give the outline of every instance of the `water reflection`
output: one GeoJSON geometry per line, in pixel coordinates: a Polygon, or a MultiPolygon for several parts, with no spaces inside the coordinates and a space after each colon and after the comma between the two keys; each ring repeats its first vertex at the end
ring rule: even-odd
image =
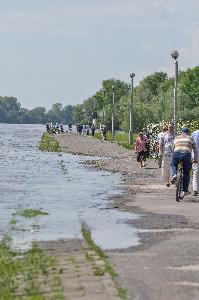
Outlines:
{"type": "Polygon", "coordinates": [[[110,206],[109,199],[111,195],[123,192],[118,188],[119,176],[110,174],[106,172],[97,172],[93,170],[87,170],[81,163],[83,157],[66,154],[50,153],[42,152],[38,150],[38,144],[45,127],[38,125],[15,125],[1,124],[0,133],[0,159],[1,163],[0,176],[0,232],[2,236],[12,228],[10,232],[13,239],[13,246],[18,247],[25,248],[29,246],[33,239],[38,240],[51,240],[63,238],[77,238],[81,237],[81,221],[85,221],[91,229],[94,240],[104,248],[118,248],[127,247],[138,243],[138,239],[133,228],[121,222],[123,220],[137,217],[133,214],[110,209],[106,210],[102,209],[110,206]],[[20,216],[19,212],[25,209],[41,209],[49,214],[29,219],[20,216]]]}

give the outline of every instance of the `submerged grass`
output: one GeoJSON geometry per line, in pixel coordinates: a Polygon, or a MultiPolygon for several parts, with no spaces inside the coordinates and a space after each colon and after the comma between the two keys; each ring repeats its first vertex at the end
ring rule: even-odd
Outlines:
{"type": "Polygon", "coordinates": [[[61,149],[59,145],[59,142],[55,140],[53,136],[48,133],[44,133],[41,140],[39,144],[39,148],[41,151],[56,152],[61,152],[61,149]]]}
{"type": "Polygon", "coordinates": [[[38,216],[44,215],[48,215],[48,213],[38,209],[25,209],[18,212],[19,215],[24,217],[27,218],[32,218],[38,216]]]}

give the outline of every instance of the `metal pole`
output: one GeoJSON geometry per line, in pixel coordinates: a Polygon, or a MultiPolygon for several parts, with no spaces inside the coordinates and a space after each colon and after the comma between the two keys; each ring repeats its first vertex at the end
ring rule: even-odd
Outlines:
{"type": "Polygon", "coordinates": [[[112,90],[112,141],[114,141],[114,114],[115,112],[114,113],[115,107],[114,108],[115,105],[115,89],[113,85],[112,90]]]}
{"type": "Polygon", "coordinates": [[[93,101],[93,108],[95,112],[96,106],[96,100],[94,96],[93,101]]]}
{"type": "Polygon", "coordinates": [[[177,111],[177,94],[178,78],[178,63],[177,59],[179,56],[178,50],[177,52],[176,50],[171,53],[171,57],[175,60],[175,80],[174,91],[173,108],[173,116],[174,130],[174,134],[177,135],[177,124],[178,120],[177,111]]]}
{"type": "Polygon", "coordinates": [[[104,126],[104,105],[105,99],[106,91],[104,88],[103,93],[103,97],[104,95],[103,100],[102,116],[102,123],[104,126]]]}
{"type": "Polygon", "coordinates": [[[178,104],[177,106],[177,94],[178,78],[178,62],[176,59],[175,64],[175,78],[174,93],[174,101],[173,105],[174,117],[173,115],[174,121],[174,134],[177,135],[177,124],[178,120],[177,109],[178,104]]]}
{"type": "Polygon", "coordinates": [[[131,80],[131,93],[130,108],[130,112],[129,127],[129,145],[133,144],[133,96],[134,92],[133,94],[134,90],[133,79],[135,75],[136,74],[132,73],[130,74],[131,80]]]}
{"type": "Polygon", "coordinates": [[[93,112],[94,110],[93,117],[93,123],[95,127],[96,125],[96,119],[95,115],[96,105],[96,100],[94,96],[93,101],[93,112]]]}

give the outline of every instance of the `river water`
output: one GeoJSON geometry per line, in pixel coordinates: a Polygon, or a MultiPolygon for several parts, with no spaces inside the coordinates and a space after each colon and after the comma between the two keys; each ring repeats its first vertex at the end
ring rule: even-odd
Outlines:
{"type": "Polygon", "coordinates": [[[110,209],[110,197],[119,194],[123,192],[119,185],[120,179],[118,175],[114,175],[107,172],[86,169],[82,163],[84,157],[61,153],[42,152],[38,148],[38,144],[46,127],[39,125],[23,125],[1,124],[0,129],[0,240],[6,234],[11,235],[13,247],[23,249],[29,247],[33,240],[41,241],[65,238],[81,238],[81,223],[86,222],[91,230],[92,236],[97,244],[106,249],[121,248],[125,248],[139,243],[136,230],[130,226],[124,223],[124,220],[138,218],[135,214],[120,211],[116,209],[110,209]],[[25,218],[19,214],[26,209],[36,209],[48,213],[48,215],[42,215],[31,218],[25,218]]]}

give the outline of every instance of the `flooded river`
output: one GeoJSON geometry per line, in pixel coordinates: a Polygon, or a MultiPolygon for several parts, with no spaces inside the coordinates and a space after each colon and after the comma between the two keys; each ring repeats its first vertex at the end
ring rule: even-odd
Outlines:
{"type": "Polygon", "coordinates": [[[39,142],[45,129],[45,126],[37,125],[21,125],[1,124],[0,129],[0,236],[1,240],[5,234],[9,234],[12,239],[13,246],[19,248],[28,248],[33,240],[53,240],[63,238],[81,238],[81,222],[86,222],[91,230],[92,235],[96,243],[105,249],[120,248],[125,248],[133,245],[137,245],[139,241],[135,229],[128,225],[124,224],[124,220],[138,217],[132,213],[122,212],[116,209],[109,209],[111,196],[123,192],[119,186],[119,176],[111,174],[107,172],[86,169],[82,163],[84,157],[61,153],[53,153],[43,152],[38,149],[39,142]],[[30,209],[41,210],[49,214],[37,216],[33,218],[26,218],[19,214],[26,209],[30,209]]]}

